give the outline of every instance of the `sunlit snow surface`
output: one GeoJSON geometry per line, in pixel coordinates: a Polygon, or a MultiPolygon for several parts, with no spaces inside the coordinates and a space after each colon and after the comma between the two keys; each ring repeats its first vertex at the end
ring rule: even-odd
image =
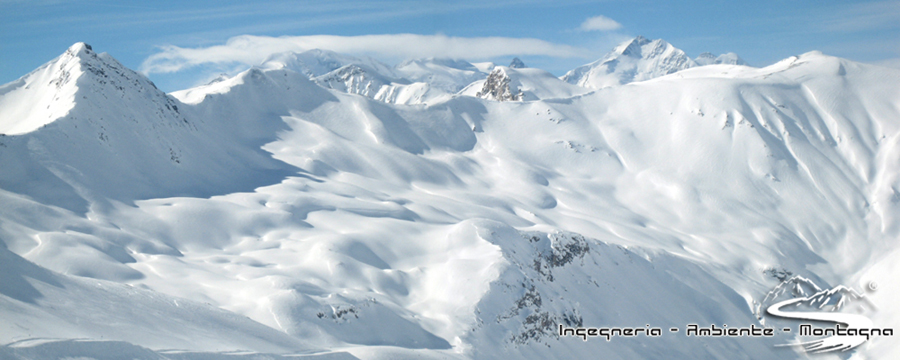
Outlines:
{"type": "MultiPolygon", "coordinates": [[[[235,77],[169,96],[111,58],[77,44],[59,58],[0,90],[0,236],[6,248],[0,250],[0,356],[15,358],[61,357],[115,358],[111,352],[142,359],[249,358],[257,353],[325,358],[621,358],[793,358],[805,356],[779,346],[791,338],[688,338],[667,329],[692,324],[760,325],[753,306],[779,283],[764,270],[783,269],[834,285],[876,281],[882,285],[869,297],[879,310],[871,319],[880,327],[898,327],[897,244],[900,217],[900,72],[808,52],[765,68],[712,64],[629,85],[582,91],[537,69],[505,69],[511,84],[533,90],[522,102],[478,99],[445,79],[482,71],[475,67],[443,72],[436,85],[447,95],[426,103],[400,105],[325,87],[288,66],[249,70],[235,77]],[[597,327],[659,327],[665,330],[660,338],[581,339],[556,337],[557,323],[597,327]]],[[[890,357],[900,351],[892,338],[875,338],[855,351],[855,356],[890,357]]],[[[403,65],[416,75],[440,63],[432,59],[403,65]]]]}

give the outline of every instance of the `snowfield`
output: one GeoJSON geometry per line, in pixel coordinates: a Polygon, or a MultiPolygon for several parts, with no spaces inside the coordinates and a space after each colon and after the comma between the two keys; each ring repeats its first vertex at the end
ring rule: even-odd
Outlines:
{"type": "MultiPolygon", "coordinates": [[[[827,288],[844,285],[861,290],[876,310],[865,313],[877,327],[900,329],[900,272],[896,260],[900,250],[900,71],[810,52],[761,68],[747,67],[737,55],[703,55],[694,61],[664,41],[639,38],[616,47],[610,55],[559,78],[516,61],[511,67],[443,59],[410,60],[395,67],[326,51],[279,55],[235,76],[171,94],[162,93],[148,79],[82,43],[0,90],[0,358],[183,359],[311,358],[316,359],[494,359],[498,358],[711,359],[807,358],[801,348],[776,346],[797,341],[796,334],[779,332],[773,337],[689,337],[684,326],[764,327],[768,319],[759,311],[769,293],[793,273],[827,288]],[[662,335],[604,338],[559,337],[559,326],[661,328],[662,335]]],[[[854,359],[897,357],[900,347],[892,337],[875,337],[847,354],[854,359]]]]}

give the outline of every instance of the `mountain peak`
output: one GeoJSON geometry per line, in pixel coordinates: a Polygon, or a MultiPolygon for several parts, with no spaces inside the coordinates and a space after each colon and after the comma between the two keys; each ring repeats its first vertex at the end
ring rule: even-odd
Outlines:
{"type": "Polygon", "coordinates": [[[92,47],[88,44],[83,42],[76,42],[76,43],[69,47],[68,51],[75,53],[77,53],[89,51],[93,51],[92,47]]]}
{"type": "Polygon", "coordinates": [[[614,53],[615,53],[627,56],[640,57],[641,55],[641,47],[650,43],[652,41],[640,35],[629,41],[624,42],[615,48],[614,53]]]}
{"type": "Polygon", "coordinates": [[[667,75],[693,67],[715,64],[738,65],[747,65],[745,61],[733,53],[728,53],[717,56],[708,52],[701,53],[694,61],[688,57],[683,50],[679,49],[662,39],[651,40],[641,35],[621,43],[599,60],[576,68],[565,74],[561,79],[569,83],[589,88],[600,88],[621,85],[633,82],[643,81],[667,75]]]}
{"type": "Polygon", "coordinates": [[[79,103],[85,107],[98,108],[107,107],[108,99],[117,99],[125,101],[137,98],[154,98],[162,104],[173,106],[162,92],[158,90],[152,82],[142,75],[127,68],[112,57],[105,53],[97,54],[89,44],[78,42],[69,47],[64,53],[14,82],[4,85],[0,89],[0,134],[15,135],[29,133],[65,117],[73,117],[71,112],[79,103]]]}
{"type": "Polygon", "coordinates": [[[692,67],[697,65],[681,50],[676,48],[662,39],[650,40],[642,36],[638,36],[633,39],[620,44],[604,57],[592,63],[573,69],[563,76],[562,80],[577,85],[590,88],[600,88],[625,84],[638,81],[642,81],[666,75],[692,67]]]}
{"type": "Polygon", "coordinates": [[[527,68],[527,67],[522,60],[517,57],[513,58],[509,66],[511,68],[517,69],[522,68],[527,68]]]}
{"type": "Polygon", "coordinates": [[[82,64],[88,64],[104,62],[108,61],[112,58],[105,54],[99,54],[93,51],[93,49],[89,44],[82,42],[77,42],[69,47],[57,60],[60,66],[65,67],[65,64],[75,59],[82,64]]]}
{"type": "Polygon", "coordinates": [[[523,92],[515,87],[510,87],[510,78],[506,70],[502,67],[496,67],[486,79],[482,87],[482,90],[477,93],[475,97],[499,101],[519,101],[523,99],[523,92]]]}
{"type": "Polygon", "coordinates": [[[80,87],[76,84],[87,68],[94,68],[101,62],[88,44],[79,42],[72,45],[61,55],[28,74],[13,82],[0,86],[0,134],[13,135],[28,133],[44,126],[67,114],[74,106],[77,92],[80,87]]]}

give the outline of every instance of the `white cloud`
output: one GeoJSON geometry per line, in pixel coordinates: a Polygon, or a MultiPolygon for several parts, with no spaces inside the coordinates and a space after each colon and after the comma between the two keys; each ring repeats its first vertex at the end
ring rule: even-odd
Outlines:
{"type": "Polygon", "coordinates": [[[141,66],[141,70],[146,73],[170,73],[194,66],[205,64],[216,64],[220,65],[237,63],[256,66],[272,54],[290,51],[299,52],[317,48],[330,50],[342,53],[368,55],[378,58],[395,60],[408,58],[439,57],[459,58],[475,60],[514,55],[538,55],[562,58],[585,56],[585,50],[574,47],[531,38],[483,37],[454,37],[441,35],[391,34],[385,35],[341,36],[327,35],[274,37],[243,35],[230,38],[226,44],[199,48],[184,48],[170,45],[162,47],[161,51],[148,57],[141,66]]]}
{"type": "Polygon", "coordinates": [[[900,1],[894,0],[889,0],[885,1],[877,1],[864,3],[850,2],[841,5],[840,7],[832,8],[821,22],[827,30],[841,32],[856,32],[874,30],[897,29],[900,22],[900,1]]]}
{"type": "Polygon", "coordinates": [[[602,15],[598,15],[587,19],[580,25],[579,29],[583,31],[609,31],[618,29],[622,27],[622,25],[614,20],[602,15]]]}

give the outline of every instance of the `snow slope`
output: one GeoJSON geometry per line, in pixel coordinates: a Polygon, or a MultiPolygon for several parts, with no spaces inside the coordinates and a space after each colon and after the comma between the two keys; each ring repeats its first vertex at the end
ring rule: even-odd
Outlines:
{"type": "Polygon", "coordinates": [[[111,339],[165,349],[189,349],[201,351],[219,351],[232,348],[269,352],[279,352],[303,350],[308,353],[322,349],[246,318],[205,304],[169,296],[130,285],[81,277],[62,275],[37,266],[2,247],[0,251],[2,284],[0,289],[5,325],[1,331],[5,340],[24,329],[48,342],[53,339],[111,339]]]}
{"type": "MultiPolygon", "coordinates": [[[[0,103],[30,99],[33,110],[0,110],[6,134],[0,141],[0,237],[4,244],[0,315],[21,325],[2,329],[0,353],[26,358],[39,350],[58,356],[75,356],[103,346],[161,357],[226,357],[252,353],[350,355],[360,358],[557,358],[605,356],[609,358],[795,358],[804,356],[777,345],[793,340],[787,334],[769,338],[690,338],[666,330],[688,325],[762,326],[755,309],[780,282],[770,269],[785,269],[828,288],[877,276],[885,289],[897,278],[889,257],[897,248],[900,143],[900,72],[811,52],[764,68],[730,65],[694,67],[644,81],[590,91],[560,82],[539,69],[492,67],[527,96],[521,101],[496,101],[462,94],[412,106],[387,103],[310,80],[308,75],[283,67],[253,68],[235,77],[168,96],[155,90],[148,80],[78,43],[60,58],[4,88],[0,103]],[[582,339],[555,335],[557,325],[659,327],[666,331],[658,338],[582,339]],[[70,67],[66,114],[37,126],[31,114],[55,102],[52,86],[34,74],[70,67]],[[195,344],[180,338],[185,325],[203,329],[195,344]],[[56,321],[73,308],[86,309],[76,323],[56,321]],[[160,315],[133,319],[124,315],[144,307],[160,315]]],[[[485,74],[472,64],[432,60],[407,63],[394,70],[459,90],[485,74]]],[[[868,297],[879,309],[878,327],[897,327],[896,291],[884,290],[868,297]]],[[[890,356],[900,351],[888,338],[875,338],[854,355],[890,356]]]]}

